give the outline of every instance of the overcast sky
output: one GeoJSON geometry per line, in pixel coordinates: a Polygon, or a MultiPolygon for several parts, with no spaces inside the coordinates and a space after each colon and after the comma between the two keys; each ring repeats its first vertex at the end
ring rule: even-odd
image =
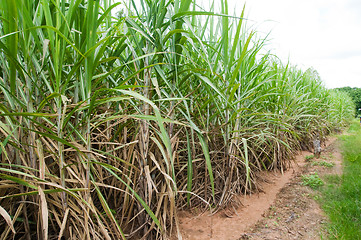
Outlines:
{"type": "Polygon", "coordinates": [[[271,31],[269,44],[265,46],[278,56],[286,63],[289,58],[291,63],[305,69],[312,67],[318,71],[326,87],[331,88],[348,86],[355,87],[361,87],[361,0],[246,0],[229,0],[230,15],[234,8],[240,13],[245,2],[246,2],[246,14],[250,24],[253,24],[260,33],[267,33],[271,31]]]}

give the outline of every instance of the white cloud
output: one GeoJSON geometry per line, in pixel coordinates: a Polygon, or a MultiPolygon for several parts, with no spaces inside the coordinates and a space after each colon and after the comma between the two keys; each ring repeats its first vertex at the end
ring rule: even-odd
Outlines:
{"type": "MultiPolygon", "coordinates": [[[[273,49],[273,52],[285,61],[290,57],[290,62],[304,68],[313,67],[319,72],[326,86],[331,88],[344,86],[361,87],[361,1],[357,0],[271,0],[249,0],[246,4],[246,12],[250,20],[249,24],[255,24],[259,32],[265,34],[272,31],[270,36],[271,40],[268,48],[273,49]]],[[[229,0],[231,10],[237,1],[237,10],[241,11],[244,3],[244,1],[229,0]]]]}

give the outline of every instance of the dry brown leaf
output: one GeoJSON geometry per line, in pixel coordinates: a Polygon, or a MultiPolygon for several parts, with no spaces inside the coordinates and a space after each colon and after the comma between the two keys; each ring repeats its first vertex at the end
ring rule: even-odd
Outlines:
{"type": "Polygon", "coordinates": [[[45,164],[43,150],[43,145],[42,145],[40,140],[38,138],[37,143],[37,149],[39,160],[39,166],[40,164],[39,169],[40,167],[39,175],[40,179],[45,179],[45,164]]]}
{"type": "Polygon", "coordinates": [[[12,220],[10,216],[6,210],[0,206],[0,213],[3,217],[7,223],[14,234],[16,233],[16,232],[13,225],[12,220]]]}
{"type": "Polygon", "coordinates": [[[104,237],[104,239],[109,240],[111,240],[111,238],[108,233],[108,232],[105,228],[101,221],[98,219],[98,221],[99,227],[104,237]]]}
{"type": "Polygon", "coordinates": [[[46,240],[48,239],[48,217],[49,213],[48,211],[46,198],[44,193],[41,187],[38,187],[38,189],[40,197],[40,209],[41,217],[42,231],[43,239],[46,240]]]}
{"type": "Polygon", "coordinates": [[[63,235],[65,229],[68,216],[69,212],[69,208],[67,208],[65,212],[63,220],[61,226],[58,238],[58,240],[60,240],[63,235]]]}

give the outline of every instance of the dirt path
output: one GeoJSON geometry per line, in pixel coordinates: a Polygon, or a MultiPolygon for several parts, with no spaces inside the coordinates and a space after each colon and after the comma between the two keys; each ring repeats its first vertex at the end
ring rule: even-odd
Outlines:
{"type": "Polygon", "coordinates": [[[338,149],[336,138],[331,138],[327,143],[320,159],[304,160],[312,153],[308,152],[301,152],[296,158],[295,164],[288,171],[283,174],[274,172],[263,173],[261,187],[264,192],[247,196],[241,196],[240,199],[243,205],[231,215],[225,211],[221,211],[212,216],[207,213],[197,216],[193,216],[188,212],[180,212],[180,226],[183,239],[190,240],[195,240],[222,239],[227,240],[250,239],[319,239],[320,232],[323,224],[326,220],[320,208],[314,199],[315,198],[313,190],[308,187],[302,185],[302,180],[301,175],[316,172],[320,175],[327,173],[336,173],[340,174],[342,170],[341,163],[341,155],[338,149]],[[335,165],[331,168],[314,164],[317,162],[330,162],[335,165]]]}

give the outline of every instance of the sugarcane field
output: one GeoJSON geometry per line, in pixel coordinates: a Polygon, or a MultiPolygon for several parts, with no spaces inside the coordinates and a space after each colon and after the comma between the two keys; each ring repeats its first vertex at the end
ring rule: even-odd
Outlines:
{"type": "MultiPolygon", "coordinates": [[[[324,80],[339,76],[337,70],[361,78],[359,68],[349,64],[355,73],[341,68],[344,62],[358,57],[361,49],[334,62],[322,58],[350,53],[353,42],[361,38],[342,35],[346,39],[340,46],[324,41],[318,45],[317,37],[310,34],[315,46],[304,40],[298,45],[318,54],[330,44],[338,51],[318,58],[311,56],[314,66],[295,57],[277,52],[277,47],[289,47],[273,38],[284,23],[276,18],[274,22],[257,23],[252,14],[258,10],[270,12],[269,5],[283,3],[289,7],[306,6],[301,16],[309,15],[310,20],[299,19],[302,30],[302,21],[311,23],[307,31],[317,31],[312,13],[321,21],[339,8],[341,13],[344,5],[322,1],[295,1],[294,6],[286,1],[180,0],[1,0],[0,8],[0,239],[70,239],[108,240],[123,239],[218,240],[271,239],[361,239],[360,175],[361,159],[361,86],[339,78],[334,85],[324,80]]],[[[322,21],[323,33],[339,31],[330,27],[334,22],[322,21]]],[[[352,0],[346,0],[345,4],[356,11],[361,5],[352,0]]],[[[356,22],[357,13],[343,11],[356,22]]],[[[292,23],[292,13],[285,13],[284,17],[292,23]]],[[[309,55],[308,51],[299,49],[305,56],[309,55]]]]}

